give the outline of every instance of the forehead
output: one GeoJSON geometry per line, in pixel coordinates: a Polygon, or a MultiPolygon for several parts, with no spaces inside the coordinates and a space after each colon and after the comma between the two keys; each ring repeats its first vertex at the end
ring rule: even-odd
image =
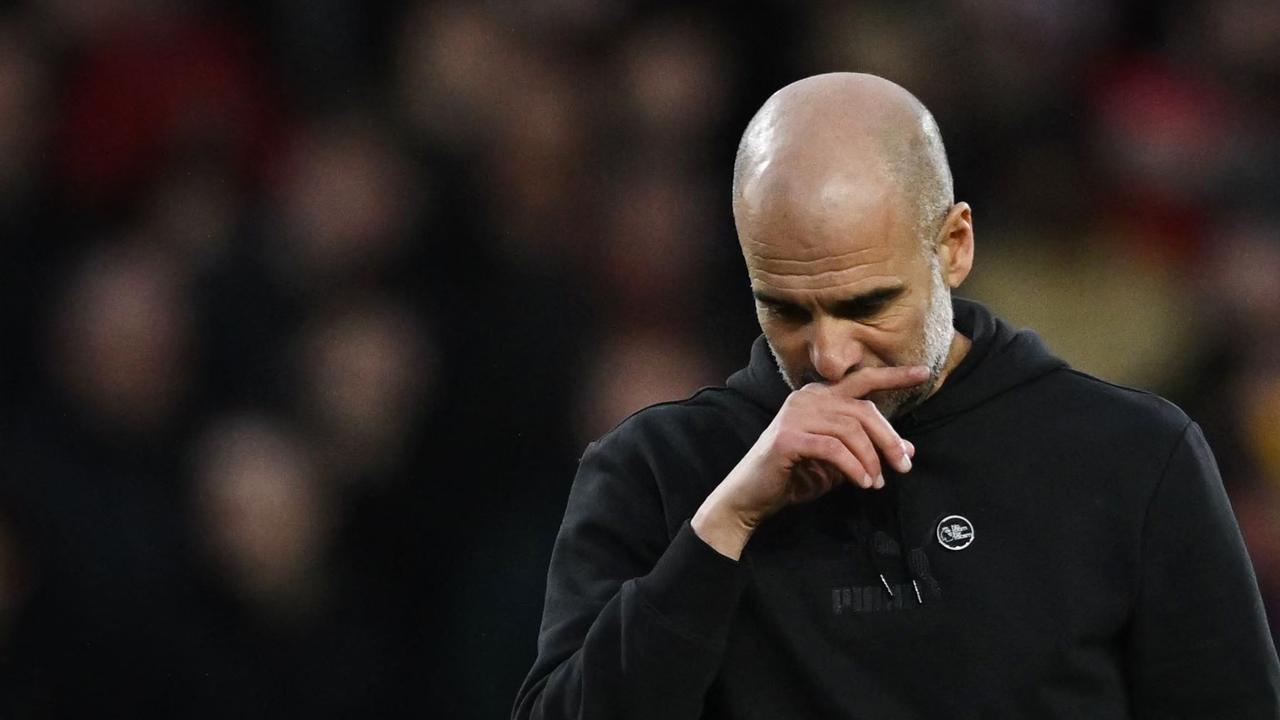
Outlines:
{"type": "Polygon", "coordinates": [[[734,206],[740,241],[752,283],[778,289],[813,290],[869,284],[877,280],[901,280],[919,258],[919,243],[899,193],[890,183],[837,174],[811,181],[799,177],[765,179],[744,187],[734,206]]]}

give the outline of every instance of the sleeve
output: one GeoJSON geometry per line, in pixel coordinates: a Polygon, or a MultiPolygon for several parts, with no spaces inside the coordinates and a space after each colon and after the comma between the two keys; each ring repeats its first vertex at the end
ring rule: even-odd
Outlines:
{"type": "Polygon", "coordinates": [[[1252,568],[1213,457],[1198,426],[1189,423],[1172,455],[1150,502],[1143,531],[1141,583],[1128,640],[1132,700],[1135,718],[1230,718],[1241,720],[1280,718],[1280,670],[1252,568]]]}
{"type": "Polygon", "coordinates": [[[742,564],[719,554],[693,532],[687,520],[671,539],[651,472],[640,462],[628,463],[594,443],[582,460],[552,554],[536,662],[516,697],[512,718],[516,720],[548,720],[568,718],[693,720],[701,715],[703,699],[720,665],[732,616],[744,588],[746,571],[742,564]]]}

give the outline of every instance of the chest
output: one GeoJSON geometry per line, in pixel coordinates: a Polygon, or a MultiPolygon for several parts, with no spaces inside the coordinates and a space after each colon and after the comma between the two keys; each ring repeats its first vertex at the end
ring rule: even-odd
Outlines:
{"type": "Polygon", "coordinates": [[[1124,697],[1121,647],[1136,576],[1139,525],[1096,471],[1028,456],[1022,464],[978,462],[979,453],[953,452],[917,443],[922,452],[909,478],[890,477],[890,488],[876,493],[850,487],[773,517],[746,548],[752,579],[736,619],[725,664],[725,684],[738,684],[737,677],[777,676],[778,683],[737,689],[756,707],[794,706],[795,697],[782,702],[771,688],[788,685],[813,706],[804,716],[919,716],[921,709],[948,711],[966,704],[991,710],[1012,702],[1024,713],[1042,696],[1081,687],[1112,704],[1095,710],[1101,718],[1124,697]],[[913,549],[924,556],[931,587],[923,587],[908,558],[913,549]]]}

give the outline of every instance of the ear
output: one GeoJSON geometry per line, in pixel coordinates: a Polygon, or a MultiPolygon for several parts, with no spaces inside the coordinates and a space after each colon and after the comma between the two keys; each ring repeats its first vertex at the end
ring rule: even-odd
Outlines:
{"type": "Polygon", "coordinates": [[[945,219],[935,243],[945,283],[952,289],[959,287],[967,277],[972,267],[974,251],[974,238],[971,209],[967,203],[959,202],[952,206],[945,219]]]}

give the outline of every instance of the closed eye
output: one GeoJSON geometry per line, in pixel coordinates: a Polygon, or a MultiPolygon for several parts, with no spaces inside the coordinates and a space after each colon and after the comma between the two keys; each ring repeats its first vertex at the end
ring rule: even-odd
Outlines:
{"type": "MultiPolygon", "coordinates": [[[[832,315],[849,320],[860,321],[872,319],[906,291],[901,284],[877,289],[832,303],[829,308],[832,315]]],[[[772,317],[784,322],[803,323],[810,321],[811,317],[810,311],[799,305],[757,291],[753,293],[758,304],[772,317]]]]}
{"type": "Polygon", "coordinates": [[[801,306],[757,293],[755,298],[759,304],[770,316],[782,321],[801,324],[810,321],[810,312],[801,306]]]}
{"type": "Polygon", "coordinates": [[[862,295],[835,303],[832,308],[833,315],[852,320],[862,320],[871,318],[878,314],[903,293],[905,289],[901,286],[897,286],[878,289],[862,295]]]}

